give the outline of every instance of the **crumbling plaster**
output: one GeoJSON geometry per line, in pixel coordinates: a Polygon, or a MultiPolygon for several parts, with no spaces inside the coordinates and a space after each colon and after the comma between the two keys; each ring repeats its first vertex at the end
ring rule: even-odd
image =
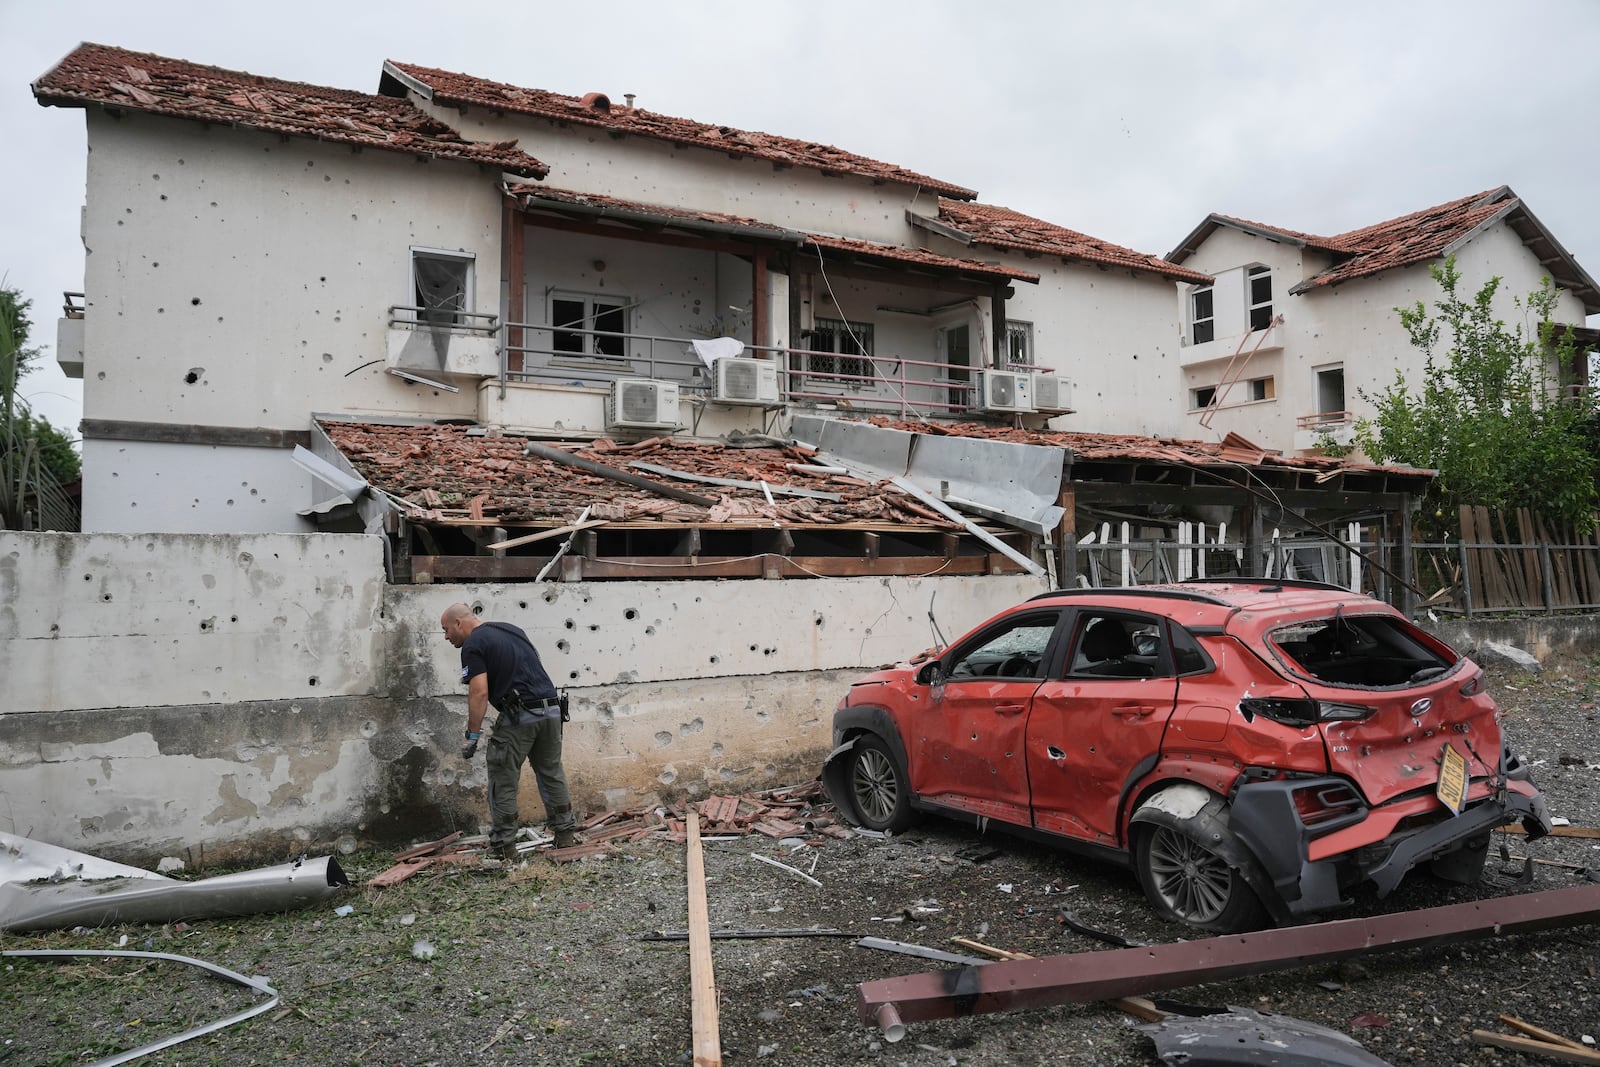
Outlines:
{"type": "MultiPolygon", "coordinates": [[[[1014,576],[460,586],[385,586],[380,539],[359,535],[83,535],[0,533],[0,824],[17,833],[130,862],[167,855],[265,859],[305,848],[398,841],[477,825],[485,818],[483,761],[464,763],[457,752],[466,712],[456,653],[439,633],[438,615],[457,598],[528,629],[556,680],[574,696],[565,761],[579,803],[593,808],[792,781],[813,774],[830,742],[831,712],[852,676],[930,645],[929,605],[950,637],[1037,590],[1036,580],[1014,576]]],[[[523,795],[525,817],[543,817],[530,779],[523,795]]]]}

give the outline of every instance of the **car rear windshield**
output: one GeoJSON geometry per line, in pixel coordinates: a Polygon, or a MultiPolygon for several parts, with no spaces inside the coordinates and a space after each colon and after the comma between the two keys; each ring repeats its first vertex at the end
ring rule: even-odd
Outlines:
{"type": "Polygon", "coordinates": [[[1305,676],[1331,684],[1373,688],[1392,687],[1415,684],[1448,671],[1457,662],[1409,624],[1393,617],[1377,615],[1341,615],[1279,628],[1270,632],[1268,640],[1293,669],[1305,676]]]}

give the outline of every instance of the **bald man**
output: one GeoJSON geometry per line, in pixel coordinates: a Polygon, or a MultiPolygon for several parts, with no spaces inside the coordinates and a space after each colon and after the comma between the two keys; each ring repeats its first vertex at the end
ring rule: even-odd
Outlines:
{"type": "Polygon", "coordinates": [[[499,712],[488,741],[487,762],[492,827],[489,842],[492,853],[502,859],[516,858],[515,840],[518,818],[518,789],[523,761],[531,764],[558,849],[580,844],[561,760],[562,722],[559,696],[526,632],[513,624],[481,620],[465,603],[456,603],[446,609],[440,619],[444,635],[460,651],[462,681],[468,685],[468,720],[462,757],[469,760],[475,755],[488,706],[493,705],[499,712]]]}

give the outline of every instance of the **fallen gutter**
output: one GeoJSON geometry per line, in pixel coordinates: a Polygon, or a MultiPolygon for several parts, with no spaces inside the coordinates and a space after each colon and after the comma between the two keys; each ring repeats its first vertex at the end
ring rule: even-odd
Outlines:
{"type": "Polygon", "coordinates": [[[189,957],[162,953],[117,950],[0,950],[0,957],[58,958],[87,956],[96,957],[118,957],[172,961],[197,967],[261,993],[268,999],[229,1016],[164,1039],[95,1062],[91,1067],[110,1067],[122,1064],[238,1023],[268,1011],[279,1003],[279,994],[264,980],[251,978],[215,964],[189,957]]]}
{"type": "Polygon", "coordinates": [[[161,922],[292,910],[327,898],[349,884],[347,876],[332,858],[300,859],[275,866],[194,881],[183,881],[14,835],[0,834],[0,930],[18,932],[126,922],[161,922]]]}
{"type": "Polygon", "coordinates": [[[1000,962],[862,983],[857,987],[860,1020],[889,1032],[903,1023],[1132,996],[1348,958],[1368,953],[1455,943],[1562,927],[1600,923],[1600,886],[1593,885],[1451,905],[1369,918],[1351,919],[1172,944],[1000,962]]]}

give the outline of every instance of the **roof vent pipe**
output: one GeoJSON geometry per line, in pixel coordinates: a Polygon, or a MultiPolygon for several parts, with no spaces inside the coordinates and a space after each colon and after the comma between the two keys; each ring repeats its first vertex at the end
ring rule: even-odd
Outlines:
{"type": "Polygon", "coordinates": [[[626,107],[630,110],[634,110],[634,102],[636,98],[636,94],[632,93],[625,93],[624,98],[626,103],[626,107]]]}

